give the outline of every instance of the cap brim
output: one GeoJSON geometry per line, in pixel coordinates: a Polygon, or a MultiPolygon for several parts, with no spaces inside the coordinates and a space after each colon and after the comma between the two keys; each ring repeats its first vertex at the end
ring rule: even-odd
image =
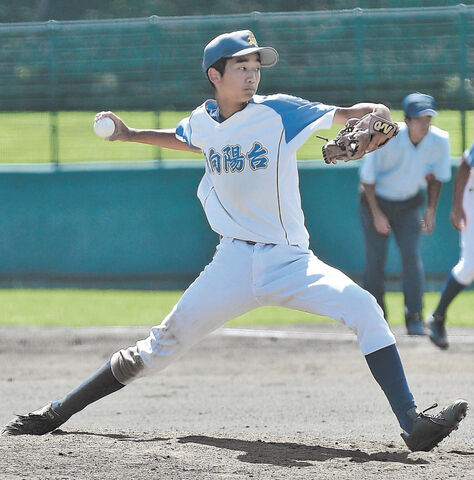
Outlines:
{"type": "Polygon", "coordinates": [[[277,51],[272,47],[250,47],[237,52],[232,55],[232,57],[237,57],[254,53],[260,53],[260,58],[261,66],[265,67],[269,67],[273,66],[278,62],[279,56],[277,51]]]}
{"type": "Polygon", "coordinates": [[[419,112],[415,115],[412,115],[417,117],[422,116],[430,116],[434,117],[437,116],[437,112],[435,110],[431,109],[426,109],[419,112]]]}

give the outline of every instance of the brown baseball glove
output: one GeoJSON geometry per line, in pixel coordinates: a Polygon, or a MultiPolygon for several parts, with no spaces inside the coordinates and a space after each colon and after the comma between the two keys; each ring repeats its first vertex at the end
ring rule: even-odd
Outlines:
{"type": "Polygon", "coordinates": [[[383,146],[392,138],[397,135],[399,129],[397,123],[392,122],[373,113],[369,113],[361,118],[352,118],[347,121],[345,127],[339,131],[335,139],[330,141],[323,146],[322,150],[324,161],[328,164],[335,163],[339,160],[347,161],[359,159],[368,152],[373,151],[383,146]]]}

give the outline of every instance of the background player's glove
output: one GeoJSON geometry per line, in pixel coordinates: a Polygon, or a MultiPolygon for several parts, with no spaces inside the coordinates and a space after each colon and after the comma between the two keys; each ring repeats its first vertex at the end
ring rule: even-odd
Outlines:
{"type": "Polygon", "coordinates": [[[375,150],[383,146],[392,138],[397,135],[399,129],[397,123],[392,122],[373,113],[370,113],[359,119],[352,118],[347,121],[345,127],[339,131],[335,139],[328,142],[322,147],[322,151],[324,160],[327,164],[336,163],[337,160],[349,161],[358,159],[367,153],[375,150]]]}

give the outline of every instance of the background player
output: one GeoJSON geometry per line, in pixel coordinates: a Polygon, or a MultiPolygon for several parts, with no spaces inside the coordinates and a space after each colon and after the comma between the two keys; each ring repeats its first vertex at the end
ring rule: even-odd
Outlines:
{"type": "MultiPolygon", "coordinates": [[[[278,61],[278,53],[271,47],[259,47],[251,31],[239,31],[221,35],[207,45],[204,52],[203,68],[215,89],[215,100],[209,100],[197,108],[173,130],[137,130],[129,128],[113,113],[101,113],[97,117],[108,116],[117,124],[112,140],[134,141],[174,148],[200,150],[206,157],[205,173],[198,189],[198,195],[211,227],[222,237],[213,260],[186,291],[162,323],[152,328],[149,337],[113,354],[111,360],[82,384],[64,397],[30,414],[17,416],[3,428],[5,434],[43,434],[53,430],[90,403],[121,388],[141,376],[160,371],[209,333],[233,318],[262,305],[278,305],[332,317],[342,321],[354,331],[372,373],[386,395],[403,431],[403,437],[410,450],[430,450],[453,430],[466,413],[467,403],[460,399],[442,410],[435,419],[418,411],[408,386],[393,336],[374,298],[341,272],[325,264],[310,251],[299,194],[296,151],[316,129],[330,127],[332,123],[345,124],[348,119],[372,112],[389,119],[391,113],[383,104],[361,103],[349,108],[340,108],[285,95],[257,96],[261,66],[270,67],[278,61]]],[[[375,135],[372,146],[379,141],[375,135]]]]}
{"type": "Polygon", "coordinates": [[[424,275],[419,246],[420,230],[429,235],[434,229],[437,208],[442,182],[450,181],[451,175],[449,133],[431,125],[432,117],[436,115],[434,100],[431,96],[419,93],[413,93],[404,98],[402,106],[405,114],[405,124],[399,123],[400,130],[398,134],[386,147],[366,155],[360,169],[360,177],[362,189],[360,205],[360,214],[365,240],[366,262],[363,280],[363,287],[374,295],[385,314],[384,293],[384,268],[386,259],[389,237],[393,233],[401,254],[402,266],[402,283],[405,305],[405,321],[408,334],[421,335],[425,333],[422,318],[424,275]],[[424,201],[420,190],[427,184],[427,204],[420,223],[420,208],[424,201]]]}
{"type": "Polygon", "coordinates": [[[440,300],[434,312],[427,320],[430,339],[443,350],[449,347],[445,326],[446,320],[446,312],[450,304],[459,293],[474,280],[474,168],[474,142],[470,148],[464,152],[460,164],[456,169],[452,205],[450,216],[451,223],[461,234],[461,253],[459,262],[452,270],[443,288],[440,300]]]}

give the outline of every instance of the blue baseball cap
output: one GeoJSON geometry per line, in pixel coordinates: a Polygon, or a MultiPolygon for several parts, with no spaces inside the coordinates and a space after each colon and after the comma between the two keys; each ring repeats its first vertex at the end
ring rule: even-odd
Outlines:
{"type": "Polygon", "coordinates": [[[435,107],[435,101],[432,96],[420,93],[419,92],[410,94],[403,99],[402,105],[404,112],[407,117],[417,117],[426,115],[431,116],[436,116],[437,114],[435,107]]]}
{"type": "Polygon", "coordinates": [[[222,34],[215,38],[205,46],[202,65],[205,72],[217,61],[222,58],[236,57],[254,53],[260,53],[260,58],[261,66],[266,67],[270,67],[274,65],[278,62],[278,52],[272,47],[259,47],[254,34],[249,30],[243,30],[222,34]]]}

